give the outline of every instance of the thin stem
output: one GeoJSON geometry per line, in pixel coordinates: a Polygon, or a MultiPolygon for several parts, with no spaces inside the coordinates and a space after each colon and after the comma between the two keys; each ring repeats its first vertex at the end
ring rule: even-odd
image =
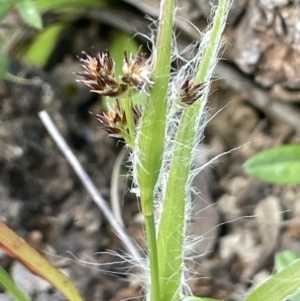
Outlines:
{"type": "Polygon", "coordinates": [[[153,215],[145,216],[145,218],[146,236],[148,245],[148,254],[150,265],[150,275],[151,279],[150,288],[150,300],[153,301],[160,301],[160,289],[159,276],[158,278],[159,272],[158,261],[156,240],[155,225],[154,215],[152,214],[153,215]]]}
{"type": "Polygon", "coordinates": [[[157,40],[153,55],[154,56],[153,79],[154,83],[150,95],[147,100],[137,136],[137,142],[138,150],[134,150],[136,158],[134,167],[137,175],[137,181],[140,191],[142,209],[145,220],[147,243],[149,252],[150,270],[150,301],[160,301],[160,278],[157,252],[156,231],[154,217],[154,190],[160,171],[164,149],[167,103],[168,85],[170,77],[172,35],[173,21],[175,6],[175,0],[165,0],[161,2],[160,16],[157,40]]]}
{"type": "Polygon", "coordinates": [[[168,85],[170,77],[171,56],[172,34],[175,0],[165,0],[161,2],[161,11],[156,45],[153,52],[154,62],[153,77],[152,79],[154,83],[149,97],[146,102],[137,139],[139,148],[137,152],[138,159],[136,162],[137,180],[141,193],[141,198],[143,210],[147,215],[153,214],[153,195],[156,183],[159,176],[163,155],[165,139],[165,129],[166,121],[167,101],[168,85]],[[151,202],[148,205],[147,201],[151,202]]]}
{"type": "Polygon", "coordinates": [[[6,80],[10,81],[19,85],[26,85],[28,86],[37,85],[41,86],[43,83],[43,81],[39,78],[28,79],[13,75],[12,73],[7,72],[5,78],[6,80]]]}

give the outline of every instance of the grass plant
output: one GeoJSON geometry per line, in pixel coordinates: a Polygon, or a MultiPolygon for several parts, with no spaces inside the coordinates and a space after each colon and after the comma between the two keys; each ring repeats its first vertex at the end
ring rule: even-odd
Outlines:
{"type": "MultiPolygon", "coordinates": [[[[217,63],[221,44],[221,39],[232,0],[219,0],[218,5],[212,10],[211,23],[205,32],[199,34],[201,40],[191,48],[193,54],[190,59],[183,58],[174,41],[174,20],[176,9],[174,0],[162,0],[157,30],[153,35],[152,52],[149,58],[144,57],[141,49],[134,55],[125,53],[121,75],[117,77],[115,73],[115,63],[109,52],[98,53],[94,56],[85,55],[81,60],[84,71],[80,73],[78,81],[87,85],[94,92],[113,99],[113,105],[105,112],[97,117],[110,135],[124,140],[131,153],[133,184],[132,190],[141,200],[141,208],[144,216],[148,253],[147,263],[141,266],[144,272],[146,300],[153,301],[176,301],[181,300],[206,301],[211,299],[192,296],[186,277],[188,269],[185,265],[189,238],[188,232],[191,209],[192,179],[204,167],[194,164],[194,157],[206,123],[206,105],[214,69],[217,63]],[[171,66],[174,59],[181,59],[186,63],[178,70],[173,70],[171,66]],[[139,102],[134,101],[138,94],[139,102]]],[[[25,243],[1,223],[0,247],[24,264],[34,272],[52,283],[71,300],[83,300],[73,285],[58,273],[25,243]]],[[[283,269],[258,288],[254,290],[246,297],[245,301],[282,300],[297,290],[300,284],[299,259],[283,269]]],[[[7,284],[6,274],[2,278],[0,273],[0,282],[7,284]]]]}
{"type": "Polygon", "coordinates": [[[89,86],[96,93],[117,98],[115,106],[98,118],[110,134],[124,139],[131,151],[132,173],[135,184],[134,190],[141,199],[141,206],[145,221],[150,273],[148,299],[155,301],[174,301],[182,298],[189,293],[185,276],[185,260],[188,223],[191,206],[192,179],[201,168],[192,164],[198,143],[201,141],[205,120],[205,107],[214,68],[218,60],[221,38],[231,1],[220,1],[212,15],[213,22],[202,35],[201,40],[194,48],[194,55],[180,70],[171,70],[171,58],[181,59],[173,37],[175,2],[171,0],[161,2],[161,11],[157,33],[150,58],[144,59],[141,52],[129,58],[125,55],[122,76],[118,79],[114,77],[114,63],[108,53],[97,54],[95,58],[88,56],[80,60],[86,72],[79,74],[84,77],[80,81],[89,86]],[[135,105],[131,97],[137,93],[141,95],[143,105],[135,105]]]}

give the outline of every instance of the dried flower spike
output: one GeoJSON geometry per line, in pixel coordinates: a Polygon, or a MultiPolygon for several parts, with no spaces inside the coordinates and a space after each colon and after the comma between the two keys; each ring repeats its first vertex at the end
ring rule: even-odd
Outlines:
{"type": "Polygon", "coordinates": [[[103,53],[98,53],[93,57],[83,52],[87,58],[81,58],[80,61],[82,65],[85,70],[83,73],[77,73],[85,79],[79,80],[76,82],[81,82],[90,87],[92,92],[95,92],[105,96],[116,97],[121,96],[127,89],[127,85],[122,83],[121,84],[115,79],[114,68],[115,64],[113,60],[110,56],[109,52],[103,53]]]}
{"type": "MultiPolygon", "coordinates": [[[[114,108],[109,110],[107,113],[97,114],[95,115],[104,127],[105,130],[109,133],[111,137],[120,138],[124,138],[126,141],[126,139],[129,134],[129,130],[127,122],[127,117],[125,111],[121,109],[121,108],[120,104],[118,100],[116,100],[116,104],[114,108]]],[[[132,109],[132,114],[135,125],[137,124],[141,116],[141,110],[136,106],[132,106],[131,111],[132,109]]]]}
{"type": "Polygon", "coordinates": [[[205,83],[195,84],[193,83],[194,79],[190,77],[185,81],[180,89],[179,96],[179,102],[182,106],[186,107],[191,105],[202,96],[203,92],[203,90],[205,87],[205,83]]]}
{"type": "Polygon", "coordinates": [[[100,114],[95,114],[98,119],[103,125],[105,129],[110,135],[110,136],[118,138],[124,138],[123,136],[124,132],[128,132],[127,125],[126,116],[124,112],[122,111],[118,100],[117,99],[114,109],[108,109],[110,110],[106,113],[100,114]]]}
{"type": "Polygon", "coordinates": [[[139,90],[146,90],[154,83],[151,79],[151,59],[144,60],[143,55],[141,51],[141,46],[138,52],[135,56],[130,55],[129,59],[126,50],[124,53],[124,57],[122,70],[123,76],[122,74],[121,80],[125,83],[135,87],[139,90]]]}

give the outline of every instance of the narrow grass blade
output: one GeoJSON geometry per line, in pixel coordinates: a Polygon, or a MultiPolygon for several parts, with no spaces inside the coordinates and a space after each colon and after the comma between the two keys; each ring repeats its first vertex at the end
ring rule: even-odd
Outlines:
{"type": "Polygon", "coordinates": [[[0,221],[0,247],[10,256],[18,260],[35,275],[39,276],[49,282],[70,300],[73,301],[83,301],[82,297],[73,284],[65,275],[53,266],[42,256],[13,231],[0,221]]]}
{"type": "Polygon", "coordinates": [[[300,183],[300,144],[292,144],[290,145],[285,145],[268,149],[259,153],[255,155],[249,159],[244,163],[244,170],[250,175],[260,180],[271,183],[282,184],[289,184],[300,183]]]}
{"type": "Polygon", "coordinates": [[[0,266],[0,285],[18,301],[30,301],[30,300],[26,295],[26,294],[19,289],[16,285],[13,280],[7,272],[0,266]]]}
{"type": "MultiPolygon", "coordinates": [[[[183,111],[183,115],[178,129],[168,179],[159,227],[157,247],[160,251],[159,255],[160,279],[160,285],[162,293],[162,301],[178,300],[180,298],[182,277],[184,262],[184,241],[187,219],[186,203],[190,192],[187,188],[188,184],[191,179],[189,176],[193,157],[193,151],[198,141],[201,124],[199,123],[203,112],[205,101],[200,99],[190,107],[183,111]]],[[[220,0],[215,14],[212,28],[206,33],[205,40],[209,42],[205,50],[199,66],[196,78],[197,83],[209,82],[216,62],[222,33],[224,29],[231,1],[227,0],[220,0]]],[[[205,98],[208,94],[209,85],[206,86],[205,98]]]]}
{"type": "Polygon", "coordinates": [[[5,77],[6,76],[9,64],[9,60],[7,55],[0,50],[0,81],[2,81],[5,77]]]}
{"type": "Polygon", "coordinates": [[[215,299],[209,298],[205,298],[193,296],[189,296],[185,297],[181,300],[184,301],[224,301],[222,300],[215,299]]]}
{"type": "Polygon", "coordinates": [[[30,45],[28,49],[25,54],[25,58],[35,65],[41,67],[45,66],[53,50],[57,43],[59,36],[64,28],[64,25],[60,24],[55,24],[48,27],[35,38],[30,45]]]}
{"type": "Polygon", "coordinates": [[[155,221],[154,218],[154,191],[161,167],[164,148],[166,120],[168,86],[170,77],[171,59],[171,52],[175,5],[175,0],[166,0],[161,2],[161,6],[157,39],[152,55],[153,61],[153,66],[152,79],[154,83],[150,95],[147,100],[137,133],[134,162],[134,167],[136,178],[140,191],[141,201],[143,214],[145,218],[146,234],[151,278],[150,283],[150,299],[153,301],[161,301],[160,295],[161,293],[159,282],[160,278],[157,254],[155,221]]]}
{"type": "Polygon", "coordinates": [[[88,8],[95,7],[107,6],[107,5],[112,3],[114,1],[108,0],[36,0],[36,4],[39,10],[43,11],[50,10],[54,10],[58,9],[58,10],[71,8],[76,9],[88,8]]]}
{"type": "Polygon", "coordinates": [[[166,113],[167,107],[167,95],[170,76],[172,36],[174,12],[174,0],[166,0],[162,2],[161,13],[159,22],[158,35],[155,48],[153,51],[154,68],[152,78],[154,85],[151,90],[150,96],[146,103],[139,131],[137,146],[140,148],[138,149],[137,176],[138,183],[141,191],[142,209],[144,215],[153,214],[153,198],[154,188],[158,178],[162,160],[165,138],[166,113]]]}

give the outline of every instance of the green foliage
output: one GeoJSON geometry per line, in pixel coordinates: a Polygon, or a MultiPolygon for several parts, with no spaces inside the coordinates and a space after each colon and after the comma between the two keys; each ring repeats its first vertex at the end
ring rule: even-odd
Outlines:
{"type": "Polygon", "coordinates": [[[292,263],[284,268],[279,272],[271,277],[263,283],[248,295],[243,301],[282,301],[295,293],[300,287],[300,259],[298,259],[292,263]]]}
{"type": "Polygon", "coordinates": [[[42,19],[36,5],[36,1],[30,0],[23,0],[25,1],[18,2],[16,6],[23,20],[30,26],[36,29],[40,30],[43,28],[42,19]]]}
{"type": "MultiPolygon", "coordinates": [[[[281,271],[289,265],[296,261],[300,257],[298,253],[291,251],[287,250],[280,253],[276,254],[275,259],[275,268],[277,272],[280,272],[281,271]]],[[[300,299],[300,292],[296,292],[295,294],[290,297],[289,296],[289,301],[299,301],[300,299]]]]}
{"type": "MultiPolygon", "coordinates": [[[[207,43],[202,55],[193,78],[195,84],[207,83],[205,94],[189,107],[180,109],[178,116],[178,125],[173,134],[172,147],[166,143],[167,127],[174,124],[168,106],[169,91],[172,50],[173,22],[175,6],[174,0],[163,1],[156,44],[153,51],[154,55],[151,80],[153,84],[152,89],[138,100],[145,106],[136,131],[131,109],[135,97],[129,91],[120,101],[122,107],[118,113],[126,113],[126,119],[118,118],[129,125],[126,132],[132,139],[127,141],[133,152],[135,177],[139,188],[145,223],[150,270],[149,281],[150,301],[175,301],[181,298],[184,260],[184,245],[188,219],[186,205],[190,193],[191,169],[194,152],[200,132],[198,116],[202,116],[208,92],[213,69],[216,63],[221,38],[230,4],[230,0],[220,0],[214,18],[212,26],[206,34],[207,43]],[[155,211],[154,202],[157,185],[162,189],[160,200],[163,205],[157,228],[154,221],[155,211]],[[162,186],[160,175],[162,167],[167,174],[162,186]],[[165,153],[167,147],[172,156],[165,162],[165,153]]],[[[244,166],[247,173],[265,181],[277,183],[296,183],[300,181],[300,145],[288,145],[265,151],[249,159],[244,166]]],[[[70,281],[4,225],[1,223],[0,245],[11,255],[32,271],[50,282],[71,300],[82,301],[82,298],[70,281]]],[[[243,301],[282,301],[296,291],[300,285],[300,260],[290,253],[276,258],[277,273],[249,294],[243,301]]],[[[0,0],[3,5],[0,9],[0,17],[4,17],[12,7],[16,7],[26,23],[37,29],[42,29],[42,22],[40,12],[52,9],[68,12],[84,7],[106,6],[109,0],[60,0],[28,0],[18,1],[0,0]]],[[[64,26],[60,24],[55,24],[43,31],[31,46],[26,55],[27,59],[41,66],[45,64],[64,26]]],[[[129,36],[121,32],[116,38],[111,48],[111,54],[117,64],[116,75],[121,75],[122,57],[120,51],[126,43],[128,52],[137,49],[135,42],[128,43],[129,36]]],[[[7,57],[0,53],[0,79],[4,77],[8,63],[7,57]]],[[[213,299],[187,296],[181,299],[186,301],[214,301],[213,299]]],[[[8,291],[12,284],[0,272],[0,280],[8,291]]],[[[141,74],[144,66],[133,60],[133,65],[141,74]]],[[[110,73],[108,79],[104,86],[115,80],[110,73]]],[[[293,298],[299,298],[297,293],[293,298]]],[[[134,68],[129,72],[135,72],[134,68]]],[[[29,299],[17,299],[23,301],[29,299]]]]}
{"type": "MultiPolygon", "coordinates": [[[[174,0],[162,1],[160,16],[160,20],[156,44],[154,52],[154,64],[152,74],[152,79],[154,83],[150,95],[147,99],[140,125],[140,130],[137,134],[137,144],[139,148],[135,150],[137,156],[136,173],[136,177],[141,196],[142,211],[145,219],[146,233],[150,266],[151,285],[150,290],[150,296],[151,300],[156,301],[164,300],[162,294],[166,293],[165,288],[161,283],[166,280],[161,277],[159,269],[162,270],[168,265],[167,261],[163,262],[163,266],[158,266],[161,262],[158,257],[158,253],[154,215],[154,194],[162,163],[165,142],[167,103],[168,85],[170,78],[173,23],[175,4],[174,0]]],[[[174,296],[178,293],[178,286],[174,289],[167,293],[174,296]]],[[[158,250],[163,253],[163,248],[158,250]]]]}
{"type": "Polygon", "coordinates": [[[88,8],[92,8],[106,6],[112,3],[118,1],[116,0],[115,1],[109,0],[36,0],[36,4],[39,10],[42,11],[53,10],[61,12],[72,12],[77,11],[88,8]]]}
{"type": "Polygon", "coordinates": [[[209,298],[204,298],[192,296],[189,296],[185,297],[181,300],[184,301],[224,301],[222,300],[215,299],[209,298]]]}
{"type": "Polygon", "coordinates": [[[4,19],[11,9],[13,5],[12,1],[4,1],[2,0],[2,3],[1,0],[0,1],[0,22],[3,18],[4,19]]]}
{"type": "MultiPolygon", "coordinates": [[[[180,284],[182,277],[182,267],[184,264],[184,240],[188,216],[187,215],[186,208],[190,192],[187,188],[189,185],[193,154],[199,138],[199,120],[196,116],[202,116],[207,94],[204,97],[199,99],[192,105],[183,110],[182,115],[174,144],[174,148],[170,165],[167,185],[158,233],[159,266],[160,268],[161,288],[164,293],[162,297],[163,301],[178,299],[180,290],[180,284]]],[[[195,80],[195,84],[207,82],[211,81],[212,71],[215,63],[217,59],[222,32],[225,26],[225,22],[230,4],[230,1],[219,1],[218,7],[215,13],[211,30],[207,32],[207,39],[211,42],[206,48],[199,64],[195,80]]]]}
{"type": "Polygon", "coordinates": [[[30,301],[30,300],[26,295],[26,294],[21,291],[16,285],[13,280],[7,272],[0,266],[0,286],[1,286],[11,295],[18,301],[30,301]]]}
{"type": "Polygon", "coordinates": [[[298,253],[292,251],[286,250],[275,255],[275,261],[274,265],[275,265],[276,272],[278,272],[282,271],[282,270],[300,257],[298,253]]]}
{"type": "Polygon", "coordinates": [[[11,8],[16,7],[21,16],[25,23],[26,23],[30,26],[39,30],[43,28],[42,24],[42,20],[36,5],[36,1],[30,0],[1,0],[0,3],[0,22],[8,14],[11,8]]]}
{"type": "Polygon", "coordinates": [[[9,61],[8,56],[4,53],[0,51],[0,81],[1,81],[5,78],[7,71],[9,63],[9,61]]]}
{"type": "MultiPolygon", "coordinates": [[[[104,0],[24,0],[0,0],[0,21],[6,17],[10,10],[14,8],[17,9],[22,19],[27,25],[40,31],[36,38],[32,40],[32,41],[24,55],[26,60],[39,67],[43,67],[46,63],[55,46],[60,35],[66,24],[54,24],[43,30],[43,23],[41,15],[43,12],[51,10],[62,14],[66,17],[71,14],[78,13],[81,9],[101,7],[109,5],[114,1],[104,0]]],[[[0,81],[4,79],[6,74],[9,61],[5,52],[3,51],[5,42],[4,40],[0,48],[0,81]]]]}
{"type": "Polygon", "coordinates": [[[253,176],[260,180],[271,183],[282,184],[289,184],[300,183],[300,144],[293,144],[289,145],[285,145],[272,148],[261,152],[255,155],[246,161],[244,165],[244,169],[248,174],[253,176]]]}
{"type": "Polygon", "coordinates": [[[40,34],[34,39],[24,55],[27,60],[37,66],[42,67],[46,64],[52,52],[61,33],[65,26],[61,24],[55,24],[48,27],[40,34]]]}

